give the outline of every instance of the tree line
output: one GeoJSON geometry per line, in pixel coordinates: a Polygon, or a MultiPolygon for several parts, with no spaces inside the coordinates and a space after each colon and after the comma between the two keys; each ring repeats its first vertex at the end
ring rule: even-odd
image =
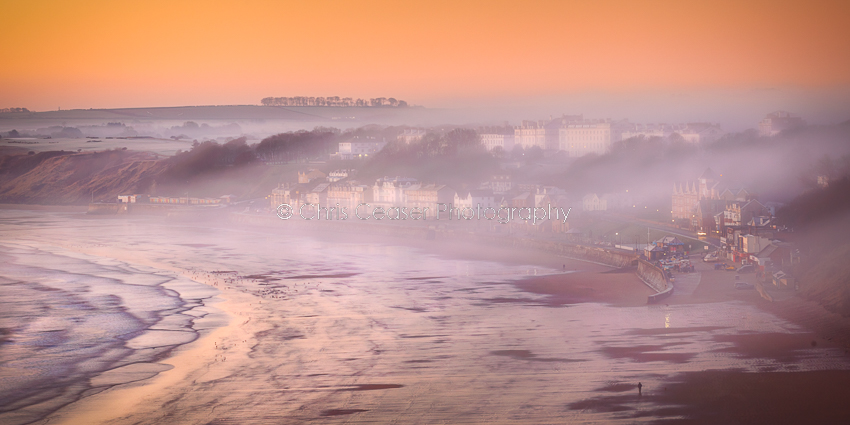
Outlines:
{"type": "Polygon", "coordinates": [[[261,104],[264,106],[309,106],[332,107],[407,107],[408,103],[403,100],[398,100],[394,98],[386,98],[382,97],[376,98],[366,99],[346,97],[342,98],[337,96],[325,97],[311,97],[297,96],[295,97],[267,97],[262,99],[261,104]]]}

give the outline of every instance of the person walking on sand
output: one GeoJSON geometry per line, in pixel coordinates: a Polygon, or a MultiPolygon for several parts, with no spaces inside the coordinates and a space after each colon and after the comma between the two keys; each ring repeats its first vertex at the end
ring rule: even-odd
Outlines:
{"type": "Polygon", "coordinates": [[[642,384],[640,381],[637,386],[637,387],[639,391],[639,395],[642,395],[642,384]]]}

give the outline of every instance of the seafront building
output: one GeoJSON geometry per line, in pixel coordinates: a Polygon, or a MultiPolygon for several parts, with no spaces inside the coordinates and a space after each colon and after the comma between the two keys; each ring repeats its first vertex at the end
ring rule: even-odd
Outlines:
{"type": "Polygon", "coordinates": [[[414,143],[422,140],[426,133],[426,130],[422,129],[404,129],[398,136],[398,141],[403,143],[408,144],[414,143]]]}
{"type": "Polygon", "coordinates": [[[480,134],[479,133],[480,141],[487,151],[492,151],[498,148],[508,153],[514,149],[516,136],[515,134],[493,133],[484,133],[480,134]]]}
{"type": "Polygon", "coordinates": [[[776,135],[783,131],[807,125],[806,122],[800,117],[792,115],[790,112],[784,111],[776,111],[769,114],[759,123],[759,135],[765,137],[771,137],[776,135]]]}
{"type": "Polygon", "coordinates": [[[340,142],[338,152],[334,155],[339,159],[346,160],[364,158],[371,156],[378,152],[386,146],[386,142],[377,140],[373,137],[356,137],[344,142],[340,142]]]}
{"type": "Polygon", "coordinates": [[[417,179],[404,177],[384,177],[377,180],[371,189],[372,191],[371,203],[377,206],[384,207],[405,206],[407,202],[407,193],[409,190],[418,189],[420,185],[417,179]]]}
{"type": "Polygon", "coordinates": [[[582,123],[568,124],[560,128],[559,139],[559,144],[560,150],[568,152],[570,157],[579,157],[592,153],[601,155],[611,151],[612,135],[611,124],[608,122],[598,122],[594,123],[584,122],[582,123]]]}

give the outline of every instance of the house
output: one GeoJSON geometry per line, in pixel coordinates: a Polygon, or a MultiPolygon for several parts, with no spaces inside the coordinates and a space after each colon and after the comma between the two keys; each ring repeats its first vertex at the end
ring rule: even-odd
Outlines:
{"type": "Polygon", "coordinates": [[[601,198],[605,203],[608,211],[629,209],[634,207],[637,203],[636,199],[627,189],[625,192],[611,193],[604,194],[601,198]]]}
{"type": "Polygon", "coordinates": [[[759,123],[759,135],[765,137],[771,137],[776,135],[785,130],[801,127],[806,125],[806,122],[801,118],[793,115],[786,111],[776,111],[769,114],[759,123]]]}
{"type": "Polygon", "coordinates": [[[719,124],[703,122],[697,122],[693,123],[688,123],[681,129],[677,131],[686,142],[697,144],[702,143],[709,143],[717,140],[724,134],[719,124]]]}
{"type": "Polygon", "coordinates": [[[773,217],[768,215],[764,216],[755,216],[747,223],[745,225],[750,234],[772,238],[775,232],[773,224],[773,217]]]}
{"type": "Polygon", "coordinates": [[[515,145],[515,134],[489,133],[483,133],[479,135],[481,143],[487,151],[492,151],[496,149],[499,149],[505,152],[509,152],[513,150],[515,145]]]}
{"type": "Polygon", "coordinates": [[[535,207],[546,207],[553,204],[552,194],[547,192],[545,188],[537,188],[535,193],[533,202],[535,207]]]}
{"type": "Polygon", "coordinates": [[[745,215],[741,215],[739,209],[757,198],[755,194],[743,188],[725,188],[721,186],[720,178],[708,167],[696,181],[676,183],[673,188],[671,213],[673,220],[681,226],[687,226],[693,230],[702,231],[716,230],[722,233],[725,226],[740,225],[742,218],[745,223],[751,219],[753,214],[760,213],[759,205],[764,206],[759,203],[747,206],[745,215]],[[723,212],[722,219],[717,215],[723,212]]]}
{"type": "Polygon", "coordinates": [[[719,199],[703,199],[698,201],[697,208],[692,218],[692,229],[705,232],[712,231],[720,231],[716,217],[720,215],[721,219],[726,206],[726,201],[719,199]]]}
{"type": "Polygon", "coordinates": [[[305,203],[316,205],[325,206],[335,206],[333,205],[327,205],[327,190],[331,183],[320,183],[312,189],[308,191],[304,194],[304,199],[305,203]]]}
{"type": "Polygon", "coordinates": [[[520,126],[515,127],[514,132],[514,140],[515,144],[524,148],[525,150],[536,146],[542,149],[546,149],[547,135],[546,121],[541,121],[523,120],[520,126]]]}
{"type": "Polygon", "coordinates": [[[409,208],[429,208],[426,217],[430,216],[435,217],[440,208],[438,204],[442,204],[447,206],[454,201],[455,191],[447,186],[443,185],[427,184],[405,190],[405,194],[407,198],[407,204],[409,208]]]}
{"type": "Polygon", "coordinates": [[[354,176],[357,170],[351,169],[338,169],[340,170],[335,170],[329,173],[327,177],[328,181],[332,183],[354,176]]]}
{"type": "Polygon", "coordinates": [[[314,180],[319,179],[323,179],[328,176],[324,173],[315,169],[310,169],[305,172],[298,171],[298,183],[303,184],[309,183],[314,180]]]}
{"type": "Polygon", "coordinates": [[[734,226],[741,226],[750,222],[755,217],[769,215],[768,209],[756,199],[744,202],[738,201],[727,204],[724,214],[724,227],[734,226]]]}
{"type": "Polygon", "coordinates": [[[699,202],[700,198],[696,183],[692,182],[686,182],[673,185],[672,206],[671,212],[673,220],[687,220],[689,223],[694,216],[694,210],[699,202]]]}
{"type": "Polygon", "coordinates": [[[664,249],[654,244],[651,244],[646,246],[644,250],[644,254],[647,260],[652,261],[660,259],[664,257],[665,251],[664,249]]]}
{"type": "Polygon", "coordinates": [[[530,192],[524,192],[510,199],[510,207],[521,208],[529,208],[534,207],[534,198],[530,192]]]}
{"type": "Polygon", "coordinates": [[[601,155],[606,153],[610,150],[612,142],[612,134],[611,123],[600,121],[595,122],[587,120],[580,123],[566,124],[559,129],[559,146],[560,150],[568,152],[570,157],[578,157],[593,153],[601,155]]]}
{"type": "Polygon", "coordinates": [[[590,212],[591,211],[607,211],[607,200],[600,198],[596,193],[592,193],[584,196],[582,200],[582,210],[590,212]]]}
{"type": "Polygon", "coordinates": [[[142,194],[135,194],[131,195],[120,195],[116,198],[118,203],[145,203],[149,202],[149,196],[142,194]]]}
{"type": "Polygon", "coordinates": [[[301,195],[307,191],[307,188],[302,184],[295,184],[283,183],[278,185],[278,187],[272,190],[272,192],[268,198],[270,201],[270,206],[272,209],[276,209],[283,204],[287,204],[293,207],[296,207],[302,203],[302,199],[301,195]]]}
{"type": "Polygon", "coordinates": [[[361,137],[356,135],[355,137],[347,141],[339,143],[339,149],[335,156],[343,160],[347,160],[370,157],[385,147],[387,143],[383,141],[378,141],[375,137],[367,136],[361,137]]]}
{"type": "Polygon", "coordinates": [[[384,207],[401,206],[406,205],[407,201],[406,192],[412,189],[418,189],[420,186],[418,180],[413,178],[401,177],[384,177],[377,180],[372,187],[372,202],[378,206],[384,207]]]}
{"type": "Polygon", "coordinates": [[[677,238],[673,236],[666,236],[652,243],[667,253],[683,253],[685,250],[685,244],[677,238]]]}
{"type": "Polygon", "coordinates": [[[731,189],[728,188],[721,191],[718,198],[729,202],[736,201],[741,202],[750,200],[756,198],[756,195],[743,188],[731,189]]]}
{"type": "Polygon", "coordinates": [[[426,133],[426,130],[413,128],[414,129],[404,129],[398,136],[398,141],[406,144],[410,144],[422,140],[426,133]]]}
{"type": "Polygon", "coordinates": [[[495,194],[499,194],[501,195],[511,191],[513,187],[511,176],[507,174],[499,174],[497,175],[493,175],[489,181],[482,184],[480,188],[483,189],[487,189],[491,190],[495,194]]]}
{"type": "Polygon", "coordinates": [[[371,190],[366,186],[353,181],[345,183],[334,183],[329,185],[326,190],[326,201],[327,205],[336,206],[338,203],[340,208],[345,208],[348,212],[353,212],[359,204],[367,202],[371,196],[371,190]]]}
{"type": "Polygon", "coordinates": [[[623,140],[631,138],[643,138],[647,139],[655,137],[659,138],[663,138],[667,136],[663,124],[657,126],[650,124],[648,125],[641,125],[638,127],[624,131],[620,133],[620,140],[623,140]]]}
{"type": "Polygon", "coordinates": [[[789,266],[795,262],[795,251],[792,245],[788,243],[776,241],[772,241],[757,254],[751,258],[753,262],[758,264],[762,270],[769,265],[773,265],[779,267],[789,266]]]}
{"type": "Polygon", "coordinates": [[[455,208],[482,208],[486,208],[490,207],[495,208],[499,208],[502,197],[498,196],[487,190],[471,190],[464,193],[459,192],[455,194],[453,203],[455,208]]]}
{"type": "Polygon", "coordinates": [[[771,243],[769,239],[755,235],[747,234],[742,236],[741,252],[745,254],[757,254],[767,247],[771,243]]]}
{"type": "Polygon", "coordinates": [[[720,199],[719,180],[715,173],[708,167],[699,177],[696,181],[686,182],[675,184],[673,189],[671,214],[674,220],[681,220],[692,225],[700,200],[711,199],[720,199]]]}

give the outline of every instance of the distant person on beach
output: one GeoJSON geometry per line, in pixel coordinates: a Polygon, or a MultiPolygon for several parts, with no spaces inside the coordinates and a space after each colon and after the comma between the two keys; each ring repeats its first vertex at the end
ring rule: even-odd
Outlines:
{"type": "Polygon", "coordinates": [[[640,381],[637,386],[639,391],[639,395],[643,394],[642,393],[642,384],[640,381]]]}

